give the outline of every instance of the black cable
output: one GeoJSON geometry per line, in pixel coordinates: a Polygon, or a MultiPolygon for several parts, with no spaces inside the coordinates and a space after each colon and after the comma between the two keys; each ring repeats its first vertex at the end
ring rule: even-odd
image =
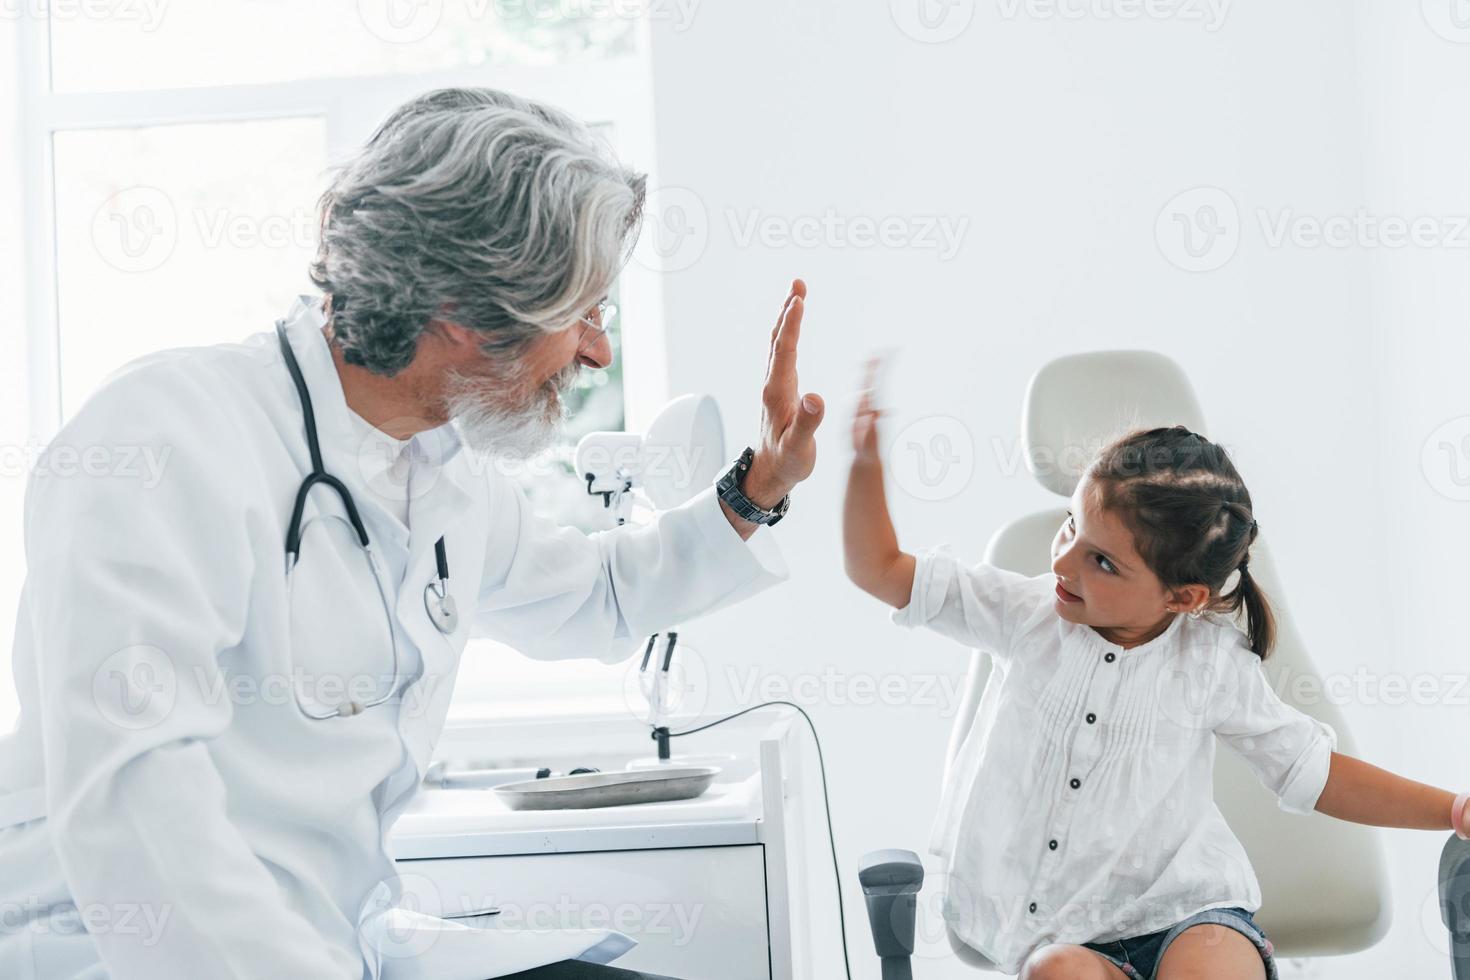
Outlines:
{"type": "Polygon", "coordinates": [[[815,725],[805,709],[793,702],[785,700],[774,700],[755,705],[705,724],[685,731],[668,733],[667,738],[674,738],[697,733],[734,719],[753,711],[763,708],[784,705],[795,709],[802,715],[811,731],[818,756],[829,841],[836,886],[843,956],[847,980],[852,980],[849,958],[841,877],[835,844],[828,786],[823,753],[815,725]]]}

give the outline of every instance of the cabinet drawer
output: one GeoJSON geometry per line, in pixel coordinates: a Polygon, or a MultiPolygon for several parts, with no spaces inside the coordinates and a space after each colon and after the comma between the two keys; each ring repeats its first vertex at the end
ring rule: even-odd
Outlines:
{"type": "Polygon", "coordinates": [[[630,935],[639,945],[614,962],[618,967],[704,980],[770,980],[763,846],[757,845],[539,854],[489,857],[416,859],[398,862],[409,907],[447,916],[490,906],[500,907],[503,924],[539,930],[558,928],[610,928],[630,935]]]}

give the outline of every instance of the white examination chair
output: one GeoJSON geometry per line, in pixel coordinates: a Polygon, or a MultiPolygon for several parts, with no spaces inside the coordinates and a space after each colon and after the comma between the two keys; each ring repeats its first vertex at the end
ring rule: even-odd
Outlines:
{"type": "MultiPolygon", "coordinates": [[[[1278,958],[1323,956],[1356,952],[1375,943],[1388,929],[1390,914],[1384,857],[1377,829],[1313,814],[1302,816],[1280,810],[1277,800],[1234,753],[1224,748],[1216,757],[1215,798],[1230,827],[1241,840],[1259,878],[1264,903],[1255,917],[1272,941],[1278,958]]],[[[1065,356],[1047,364],[1031,379],[1024,407],[1023,438],[1029,470],[1050,492],[1069,499],[1090,456],[1113,438],[1129,430],[1179,424],[1206,435],[1202,412],[1186,375],[1170,358],[1149,351],[1107,351],[1065,356]]],[[[885,980],[910,977],[908,957],[913,945],[911,906],[924,874],[912,851],[887,850],[865,855],[860,872],[885,980]]],[[[1292,617],[1289,593],[1278,579],[1267,544],[1272,525],[1265,520],[1250,559],[1251,570],[1270,598],[1278,623],[1277,646],[1263,666],[1282,698],[1336,729],[1340,752],[1354,753],[1353,741],[1339,709],[1319,696],[1313,704],[1296,704],[1295,695],[1306,684],[1276,684],[1284,671],[1289,679],[1318,675],[1292,617]]],[[[985,557],[992,564],[1031,576],[1049,571],[1051,541],[1066,512],[1060,505],[1007,523],[990,540],[985,557]]],[[[946,756],[948,767],[971,724],[991,670],[989,654],[975,650],[946,756]]],[[[1470,857],[1452,834],[1441,867],[1442,897],[1447,880],[1470,894],[1470,857]]],[[[996,966],[949,931],[948,939],[958,959],[980,969],[994,971],[996,966]]],[[[1454,896],[1441,906],[1448,926],[1456,910],[1470,922],[1470,907],[1454,896]]]]}

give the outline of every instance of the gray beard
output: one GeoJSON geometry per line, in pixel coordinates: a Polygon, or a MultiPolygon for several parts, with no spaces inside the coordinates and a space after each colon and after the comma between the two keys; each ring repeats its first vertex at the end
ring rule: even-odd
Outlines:
{"type": "Polygon", "coordinates": [[[467,448],[483,455],[515,461],[529,459],[552,445],[566,416],[565,396],[580,372],[580,365],[575,362],[527,394],[523,394],[522,374],[518,364],[507,370],[497,366],[483,374],[468,375],[455,372],[448,379],[445,396],[446,414],[453,419],[467,448]]]}

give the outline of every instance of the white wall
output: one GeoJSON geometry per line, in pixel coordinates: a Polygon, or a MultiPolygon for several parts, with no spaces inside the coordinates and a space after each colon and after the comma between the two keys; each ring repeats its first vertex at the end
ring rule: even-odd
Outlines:
{"type": "MultiPolygon", "coordinates": [[[[1387,539],[1386,566],[1367,576],[1352,576],[1386,595],[1391,620],[1376,660],[1409,677],[1436,677],[1447,696],[1414,708],[1377,708],[1371,713],[1385,747],[1395,731],[1402,739],[1401,754],[1385,753],[1385,766],[1437,785],[1465,787],[1464,748],[1467,695],[1459,689],[1469,668],[1461,624],[1470,577],[1464,550],[1470,535],[1470,493],[1460,473],[1470,455],[1470,385],[1466,385],[1466,365],[1470,363],[1470,230],[1470,131],[1464,124],[1464,107],[1470,88],[1470,30],[1456,27],[1449,15],[1462,6],[1449,0],[1422,0],[1421,4],[1362,2],[1356,4],[1365,124],[1368,203],[1373,213],[1426,221],[1450,237],[1449,245],[1371,250],[1375,362],[1381,392],[1382,443],[1368,458],[1379,467],[1385,496],[1381,509],[1364,516],[1382,524],[1387,539]]],[[[1443,976],[1442,939],[1432,927],[1435,911],[1427,906],[1442,836],[1400,832],[1388,837],[1401,921],[1390,938],[1404,958],[1398,975],[1443,976]]]]}
{"type": "MultiPolygon", "coordinates": [[[[927,435],[952,417],[974,476],[943,501],[920,500],[912,472],[890,476],[891,503],[906,548],[947,541],[976,560],[996,525],[1048,501],[1012,457],[1026,378],[1051,356],[1092,348],[1149,347],[1176,357],[1194,378],[1214,436],[1235,452],[1321,672],[1448,671],[1457,648],[1428,627],[1404,636],[1410,615],[1450,624],[1466,510],[1433,498],[1419,473],[1419,450],[1433,423],[1460,412],[1443,338],[1460,327],[1445,309],[1442,329],[1391,355],[1386,331],[1422,327],[1374,316],[1386,306],[1404,312],[1405,295],[1375,300],[1373,249],[1311,245],[1311,225],[1371,204],[1366,149],[1389,123],[1363,115],[1363,80],[1352,8],[1327,1],[1226,7],[1224,22],[1106,17],[1120,4],[1069,2],[1080,18],[1049,17],[1050,5],[958,0],[946,9],[971,23],[951,41],[925,44],[897,25],[913,21],[914,3],[749,2],[702,5],[689,25],[655,21],[653,54],[661,183],[687,189],[669,197],[706,222],[666,277],[672,391],[707,390],[721,399],[734,445],[754,438],[768,327],[791,275],[806,276],[812,290],[802,348],[802,387],[828,396],[817,474],[799,490],[778,534],[795,570],[792,584],[686,630],[710,660],[716,701],[745,701],[726,664],[752,664],[768,695],[791,677],[818,681],[810,705],[826,740],[858,977],[876,975],[852,869],[859,854],[884,845],[924,850],[950,718],[926,684],[958,679],[966,653],[940,638],[900,630],[841,574],[839,508],[847,458],[849,394],[866,349],[898,345],[888,437],[913,422],[927,435]],[[737,232],[753,212],[787,223],[832,211],[848,219],[945,215],[972,219],[960,252],[946,262],[924,248],[741,244],[737,232]],[[1223,191],[1240,213],[1238,251],[1214,271],[1182,272],[1176,240],[1156,238],[1156,218],[1178,193],[1204,185],[1223,191]],[[895,685],[896,703],[864,705],[862,683],[895,685]],[[1306,245],[1274,238],[1285,216],[1306,245]]],[[[1395,858],[1413,858],[1396,879],[1393,932],[1374,950],[1330,964],[1333,978],[1448,974],[1419,919],[1444,834],[1388,832],[1395,858]]],[[[1423,780],[1454,786],[1461,770],[1428,739],[1449,734],[1451,712],[1352,700],[1343,706],[1365,759],[1423,780]]],[[[1464,129],[1450,137],[1456,93],[1426,81],[1407,91],[1370,94],[1379,118],[1425,97],[1416,125],[1440,122],[1424,139],[1466,144],[1464,129]]],[[[1361,34],[1381,76],[1401,71],[1402,51],[1367,25],[1361,34]]],[[[1392,287],[1404,295],[1455,275],[1443,258],[1392,287]]],[[[1464,168],[1460,154],[1433,168],[1447,194],[1464,168]]],[[[923,963],[926,978],[964,976],[957,964],[940,958],[923,963]]],[[[1388,194],[1406,174],[1371,174],[1374,195],[1388,194]]],[[[1380,16],[1406,34],[1419,29],[1409,11],[1380,16]]],[[[1399,143],[1374,154],[1397,166],[1399,143]]]]}

